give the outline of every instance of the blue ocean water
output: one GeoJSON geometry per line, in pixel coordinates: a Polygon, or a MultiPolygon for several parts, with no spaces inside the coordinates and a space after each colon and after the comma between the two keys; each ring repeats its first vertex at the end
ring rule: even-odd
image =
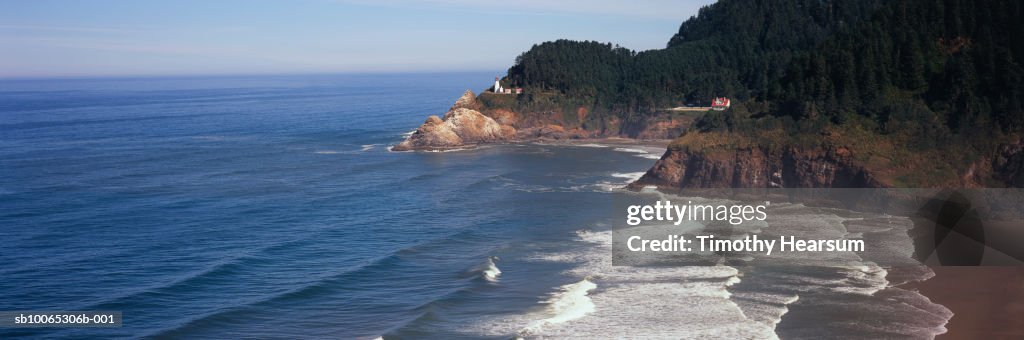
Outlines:
{"type": "Polygon", "coordinates": [[[110,337],[241,338],[509,337],[524,325],[489,326],[538,311],[552,291],[582,279],[569,273],[574,261],[537,261],[538,254],[586,248],[577,231],[604,223],[616,188],[655,162],[636,150],[584,146],[510,145],[442,153],[400,153],[387,151],[431,114],[442,114],[464,90],[486,87],[491,73],[434,74],[19,80],[0,81],[0,310],[111,310],[123,312],[124,326],[119,328],[0,329],[0,337],[33,336],[52,338],[110,337]]]}
{"type": "MultiPolygon", "coordinates": [[[[507,144],[438,153],[388,151],[431,114],[442,114],[464,90],[487,86],[490,73],[26,80],[0,80],[0,311],[121,311],[124,325],[118,328],[0,328],[0,338],[386,338],[721,338],[928,338],[942,332],[952,313],[916,292],[899,288],[900,283],[927,278],[931,271],[894,273],[864,259],[839,267],[752,268],[741,264],[659,268],[612,266],[611,242],[623,202],[649,203],[668,194],[620,190],[652,165],[663,148],[601,142],[507,144]]],[[[822,238],[866,235],[898,245],[908,242],[906,218],[840,212],[794,204],[775,204],[772,220],[801,227],[801,236],[822,238]]],[[[738,232],[770,235],[784,231],[767,222],[738,232]]],[[[713,225],[695,225],[699,230],[712,231],[713,225]]]]}

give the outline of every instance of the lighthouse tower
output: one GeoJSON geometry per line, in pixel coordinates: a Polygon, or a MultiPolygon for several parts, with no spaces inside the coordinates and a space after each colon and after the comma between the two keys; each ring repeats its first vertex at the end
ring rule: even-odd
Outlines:
{"type": "Polygon", "coordinates": [[[496,93],[502,93],[503,91],[499,81],[500,79],[499,77],[495,77],[495,82],[493,88],[493,92],[496,93]]]}

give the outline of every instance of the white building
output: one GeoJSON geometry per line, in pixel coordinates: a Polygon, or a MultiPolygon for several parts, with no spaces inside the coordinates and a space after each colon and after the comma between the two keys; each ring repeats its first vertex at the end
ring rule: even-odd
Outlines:
{"type": "Polygon", "coordinates": [[[495,82],[493,88],[493,92],[496,93],[503,93],[503,89],[500,84],[500,79],[499,77],[495,77],[495,82]]]}

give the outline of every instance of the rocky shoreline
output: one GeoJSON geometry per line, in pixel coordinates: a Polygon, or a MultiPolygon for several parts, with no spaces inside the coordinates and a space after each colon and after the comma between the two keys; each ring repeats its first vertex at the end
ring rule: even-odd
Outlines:
{"type": "MultiPolygon", "coordinates": [[[[562,114],[550,112],[515,112],[506,108],[486,108],[472,91],[467,90],[442,117],[431,116],[412,134],[400,143],[392,147],[391,151],[441,151],[471,147],[486,144],[563,141],[579,142],[594,141],[637,141],[666,147],[665,152],[641,178],[629,186],[634,189],[650,186],[673,190],[697,188],[881,188],[899,186],[889,168],[870,168],[854,157],[855,151],[841,142],[829,143],[825,140],[814,148],[782,144],[770,146],[755,144],[739,147],[670,145],[667,141],[680,135],[676,131],[685,130],[687,122],[668,120],[646,126],[630,135],[624,135],[619,127],[605,131],[589,130],[578,123],[568,123],[558,118],[562,114]]],[[[1019,187],[1024,181],[1024,142],[1002,146],[994,156],[981,158],[958,172],[958,177],[936,185],[942,187],[990,187],[993,181],[1012,187],[1019,187]]],[[[587,113],[583,107],[576,112],[584,118],[587,113]]],[[[928,170],[902,169],[907,172],[928,170]]],[[[723,136],[727,140],[738,136],[723,136]]]]}
{"type": "Polygon", "coordinates": [[[391,149],[395,151],[408,151],[421,150],[426,151],[459,148],[476,144],[500,142],[511,140],[516,134],[515,128],[500,123],[478,111],[480,107],[473,93],[467,90],[454,104],[442,118],[435,115],[429,116],[425,122],[411,135],[402,142],[391,149]]]}
{"type": "Polygon", "coordinates": [[[472,91],[467,90],[442,117],[432,115],[412,134],[400,143],[392,147],[391,151],[440,151],[465,148],[485,144],[548,141],[573,141],[577,142],[596,141],[641,141],[650,140],[662,146],[667,145],[668,138],[626,138],[605,135],[597,131],[586,130],[578,127],[567,127],[552,121],[503,109],[485,110],[472,91]]]}
{"type": "Polygon", "coordinates": [[[644,139],[603,136],[600,132],[565,127],[504,109],[488,110],[488,115],[474,93],[468,89],[442,117],[431,116],[412,134],[400,143],[392,147],[391,151],[441,151],[471,147],[486,144],[534,142],[567,142],[638,143],[667,148],[664,153],[642,177],[630,185],[633,190],[652,185],[664,189],[749,187],[758,188],[805,187],[887,187],[869,171],[852,160],[851,151],[843,147],[815,150],[791,148],[780,151],[749,148],[720,153],[669,147],[668,139],[644,139]]]}
{"type": "Polygon", "coordinates": [[[667,187],[680,189],[699,188],[877,188],[888,186],[875,178],[869,171],[852,160],[848,148],[808,149],[790,148],[777,152],[761,149],[739,149],[729,153],[713,153],[669,148],[661,159],[642,177],[631,185],[635,187],[650,186],[667,187]]]}

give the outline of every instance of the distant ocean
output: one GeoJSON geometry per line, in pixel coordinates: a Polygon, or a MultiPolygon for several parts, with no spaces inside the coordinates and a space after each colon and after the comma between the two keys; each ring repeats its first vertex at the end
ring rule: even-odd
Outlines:
{"type": "MultiPolygon", "coordinates": [[[[630,193],[620,189],[652,165],[660,150],[597,144],[563,145],[530,144],[493,146],[448,152],[389,152],[430,114],[442,114],[464,90],[485,88],[493,73],[432,74],[21,80],[0,80],[0,310],[122,311],[125,325],[119,328],[0,329],[0,338],[27,336],[54,338],[409,338],[616,337],[717,338],[929,337],[943,331],[950,312],[917,293],[892,287],[894,283],[925,278],[931,272],[892,274],[870,263],[823,270],[726,267],[631,268],[611,266],[611,207],[615,200],[652,200],[651,193],[630,193]]],[[[842,217],[828,211],[795,205],[781,209],[818,226],[815,230],[843,232],[842,217]]],[[[900,234],[892,228],[861,231],[900,234]]]]}

